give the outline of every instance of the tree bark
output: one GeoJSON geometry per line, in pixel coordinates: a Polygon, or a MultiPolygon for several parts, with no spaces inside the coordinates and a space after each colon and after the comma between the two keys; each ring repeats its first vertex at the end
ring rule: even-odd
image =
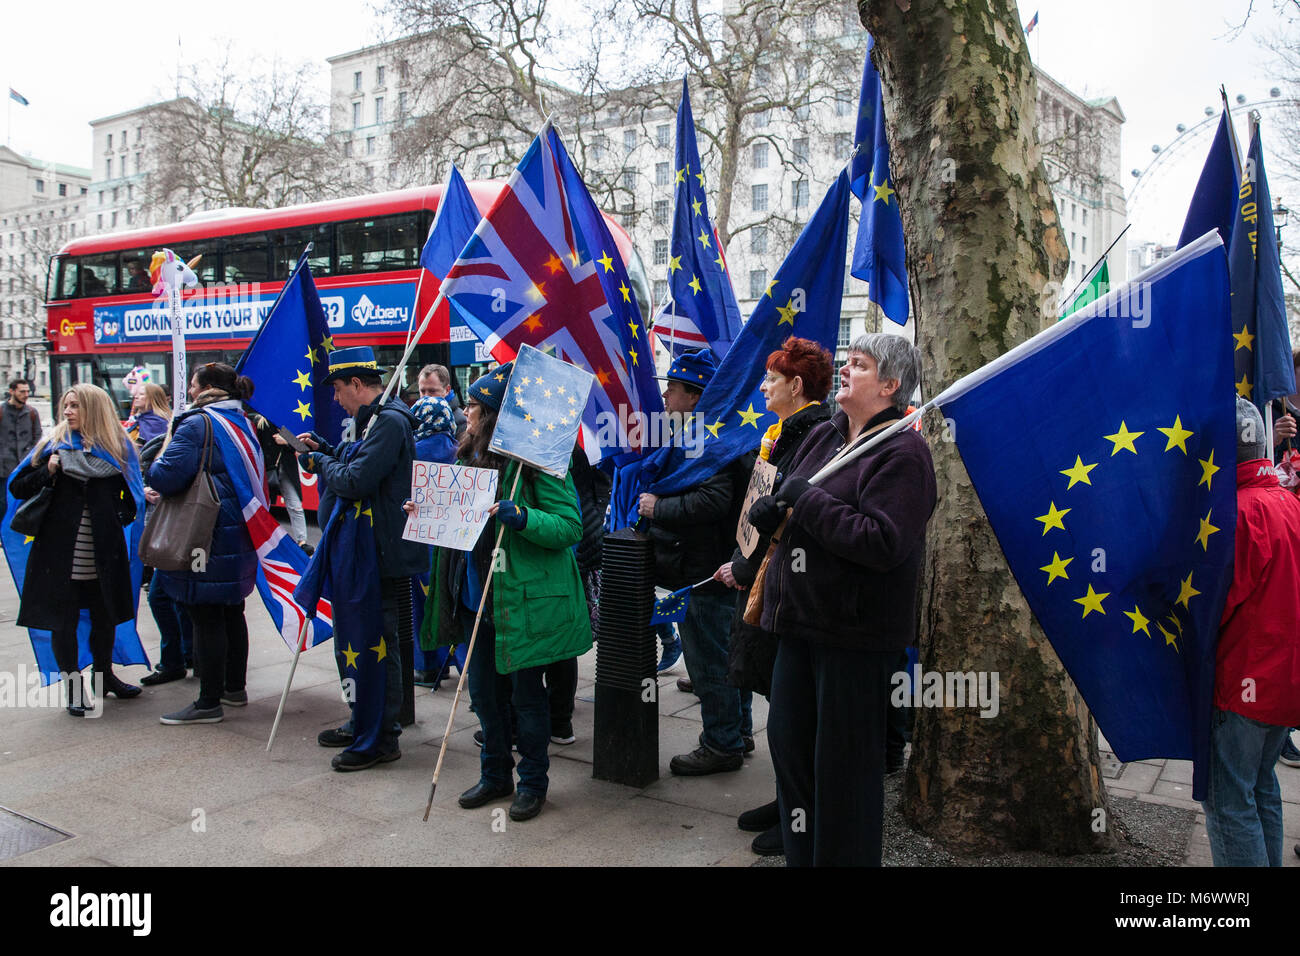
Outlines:
{"type": "MultiPolygon", "coordinates": [[[[1035,134],[1036,83],[1016,7],[1012,0],[858,0],[862,21],[876,39],[876,64],[882,77],[893,174],[904,225],[912,299],[927,395],[931,395],[1030,337],[1045,325],[1044,305],[1050,315],[1068,258],[1035,134]]],[[[990,671],[999,675],[1000,711],[987,719],[971,708],[920,708],[904,787],[904,811],[911,823],[958,853],[981,853],[1028,849],[1064,854],[1102,850],[1114,845],[1109,809],[1100,771],[1095,729],[1086,707],[1020,594],[950,436],[937,417],[928,424],[940,496],[929,530],[920,612],[921,661],[924,672],[990,671]]]]}

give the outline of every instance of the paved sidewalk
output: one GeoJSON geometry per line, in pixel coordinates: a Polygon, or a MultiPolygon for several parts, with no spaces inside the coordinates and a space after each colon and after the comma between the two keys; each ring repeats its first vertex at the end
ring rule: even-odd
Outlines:
{"type": "MultiPolygon", "coordinates": [[[[459,809],[455,798],[477,781],[479,752],[471,737],[477,723],[463,698],[429,822],[420,821],[455,686],[451,682],[435,693],[417,687],[416,724],[402,733],[402,760],[357,773],[339,774],[329,768],[334,751],[317,746],[315,735],[346,717],[328,646],[304,653],[273,753],[264,748],[291,658],[255,595],[247,604],[251,638],[247,708],[228,708],[221,725],[162,727],[157,717],[192,701],[198,689],[193,678],[153,688],[131,701],[108,700],[101,719],[75,720],[58,709],[0,709],[0,805],[71,834],[50,845],[15,856],[7,865],[400,864],[753,865],[749,834],[737,830],[735,815],[771,799],[775,790],[765,734],[766,704],[760,697],[754,703],[757,750],[739,772],[700,778],[675,778],[667,772],[670,756],[694,749],[700,728],[699,703],[674,687],[682,665],[660,678],[660,780],[641,790],[591,779],[594,651],[581,659],[574,746],[551,745],[551,793],[540,817],[518,824],[505,818],[506,800],[472,812],[459,809]]],[[[1190,764],[1178,761],[1146,761],[1121,767],[1108,754],[1107,785],[1114,794],[1199,810],[1190,799],[1190,764]]],[[[14,626],[18,597],[6,573],[0,583],[0,672],[34,667],[26,630],[14,626]]],[[[1290,849],[1300,837],[1300,771],[1279,766],[1286,802],[1287,865],[1300,863],[1290,849]]],[[[1200,816],[1186,862],[1209,865],[1208,845],[1200,816]]],[[[142,636],[152,656],[159,644],[156,629],[143,601],[142,636]]],[[[0,857],[7,842],[5,826],[27,827],[21,820],[0,813],[0,857]]],[[[118,669],[123,678],[135,683],[146,672],[140,667],[118,669]]]]}

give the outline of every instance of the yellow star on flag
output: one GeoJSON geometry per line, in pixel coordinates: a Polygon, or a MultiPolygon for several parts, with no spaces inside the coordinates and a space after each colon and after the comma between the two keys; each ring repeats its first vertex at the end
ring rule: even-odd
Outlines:
{"type": "Polygon", "coordinates": [[[1141,436],[1145,432],[1130,432],[1126,426],[1126,422],[1122,420],[1120,430],[1116,433],[1104,437],[1113,443],[1112,457],[1121,450],[1128,450],[1136,455],[1137,453],[1134,444],[1135,439],[1141,436]]]}
{"type": "Polygon", "coordinates": [[[679,168],[676,172],[675,178],[675,182],[680,184],[685,182],[685,177],[686,169],[679,168]]]}
{"type": "Polygon", "coordinates": [[[632,360],[634,366],[639,365],[638,358],[638,354],[635,349],[629,348],[629,354],[632,360]]]}
{"type": "Polygon", "coordinates": [[[624,301],[629,303],[631,302],[630,295],[630,290],[625,283],[621,283],[619,289],[619,290],[623,297],[624,301]]]}
{"type": "Polygon", "coordinates": [[[1082,597],[1074,600],[1075,603],[1080,603],[1084,608],[1082,617],[1085,619],[1090,612],[1095,611],[1104,615],[1105,612],[1102,606],[1102,600],[1109,595],[1110,592],[1105,592],[1099,593],[1095,592],[1091,583],[1089,583],[1087,593],[1082,597]]]}
{"type": "Polygon", "coordinates": [[[691,202],[694,215],[698,216],[702,215],[702,201],[698,199],[691,202]]]}
{"type": "Polygon", "coordinates": [[[1054,551],[1052,561],[1049,565],[1039,568],[1049,575],[1047,583],[1048,587],[1058,577],[1068,579],[1066,568],[1074,559],[1073,557],[1064,559],[1061,558],[1058,553],[1054,551]]]}
{"type": "Polygon", "coordinates": [[[540,430],[537,428],[533,428],[532,433],[533,437],[540,437],[540,430]]]}
{"type": "Polygon", "coordinates": [[[554,423],[547,423],[546,427],[548,432],[549,431],[554,431],[555,426],[554,423]]]}
{"type": "Polygon", "coordinates": [[[24,540],[23,544],[28,545],[34,541],[34,536],[24,536],[24,540]]]}
{"type": "Polygon", "coordinates": [[[794,307],[792,297],[783,308],[779,306],[777,310],[782,317],[778,320],[778,326],[782,324],[787,324],[794,325],[794,319],[799,310],[794,307]]]}
{"type": "Polygon", "coordinates": [[[332,336],[327,335],[322,340],[322,346],[327,354],[338,348],[333,343],[332,336]]]}
{"type": "Polygon", "coordinates": [[[355,669],[357,665],[357,658],[360,656],[358,652],[353,651],[350,644],[349,644],[344,652],[343,652],[346,659],[346,667],[354,668],[355,669]]]}
{"type": "Polygon", "coordinates": [[[1190,611],[1188,603],[1191,597],[1198,596],[1201,592],[1193,588],[1191,583],[1192,577],[1192,572],[1189,572],[1188,577],[1181,582],[1180,594],[1175,603],[1181,604],[1190,611]]]}
{"type": "Polygon", "coordinates": [[[1132,612],[1122,612],[1133,620],[1134,624],[1132,633],[1136,634],[1139,630],[1144,632],[1149,637],[1151,637],[1149,629],[1150,620],[1143,615],[1136,603],[1132,612]]]}
{"type": "Polygon", "coordinates": [[[563,262],[553,253],[550,258],[546,261],[545,265],[552,276],[563,269],[563,262]]]}
{"type": "Polygon", "coordinates": [[[753,411],[752,401],[745,411],[737,410],[737,414],[742,418],[742,425],[751,425],[757,430],[758,426],[757,422],[763,413],[753,411]]]}
{"type": "Polygon", "coordinates": [[[308,352],[306,353],[306,357],[310,363],[315,364],[316,361],[315,350],[309,346],[308,352]]]}
{"type": "Polygon", "coordinates": [[[719,420],[714,423],[715,424],[705,426],[706,430],[710,432],[715,439],[719,437],[719,431],[723,426],[723,422],[719,420]]]}
{"type": "Polygon", "coordinates": [[[693,277],[691,281],[688,285],[693,291],[693,295],[698,294],[702,287],[697,277],[693,273],[693,277]]]}
{"type": "Polygon", "coordinates": [[[725,261],[722,255],[721,250],[719,250],[719,254],[713,261],[718,265],[721,270],[725,271],[726,267],[725,265],[725,261]]]}
{"type": "Polygon", "coordinates": [[[613,271],[613,260],[606,250],[602,250],[602,257],[596,261],[602,265],[607,273],[613,271]]]}
{"type": "Polygon", "coordinates": [[[702,229],[700,235],[697,237],[703,248],[710,248],[710,245],[707,230],[702,229]]]}
{"type": "Polygon", "coordinates": [[[639,329],[639,325],[635,322],[629,321],[628,325],[630,329],[632,337],[635,339],[637,337],[639,329]]]}
{"type": "Polygon", "coordinates": [[[888,206],[890,197],[895,191],[889,187],[887,174],[880,185],[874,184],[874,170],[871,185],[875,192],[874,201],[884,201],[888,206]]]}
{"type": "Polygon", "coordinates": [[[1062,520],[1064,516],[1069,513],[1072,509],[1058,510],[1053,501],[1049,505],[1049,512],[1045,515],[1037,517],[1034,519],[1044,523],[1042,534],[1044,537],[1047,532],[1053,528],[1058,528],[1064,531],[1064,526],[1062,520]]]}
{"type": "Polygon", "coordinates": [[[300,370],[297,376],[292,380],[297,384],[299,384],[301,389],[305,389],[311,386],[311,382],[309,374],[309,370],[305,371],[300,370]]]}
{"type": "Polygon", "coordinates": [[[309,405],[300,401],[297,404],[295,411],[304,421],[311,417],[311,409],[309,405]]]}
{"type": "Polygon", "coordinates": [[[678,255],[670,257],[669,265],[670,273],[674,273],[682,268],[680,261],[682,256],[678,255]]]}
{"type": "Polygon", "coordinates": [[[702,170],[694,174],[698,180],[701,188],[705,186],[702,170]]]}
{"type": "Polygon", "coordinates": [[[1248,326],[1244,324],[1241,332],[1232,334],[1236,343],[1234,351],[1244,348],[1253,351],[1253,341],[1255,337],[1253,334],[1249,333],[1248,326]]]}
{"type": "Polygon", "coordinates": [[[777,280],[774,278],[767,281],[767,287],[764,293],[765,296],[770,296],[772,289],[777,285],[777,280]]]}
{"type": "Polygon", "coordinates": [[[1235,383],[1235,385],[1238,396],[1250,400],[1253,392],[1253,386],[1248,380],[1246,373],[1243,373],[1243,379],[1239,382],[1235,383]]]}
{"type": "Polygon", "coordinates": [[[1212,449],[1208,459],[1197,459],[1202,468],[1202,477],[1198,482],[1198,486],[1203,483],[1210,489],[1213,474],[1220,470],[1220,467],[1214,464],[1214,451],[1212,449]]]}
{"type": "Polygon", "coordinates": [[[354,501],[354,520],[358,520],[362,512],[362,504],[360,500],[354,501]]]}
{"type": "Polygon", "coordinates": [[[379,645],[370,647],[369,649],[377,653],[377,661],[381,661],[384,660],[387,654],[386,640],[381,635],[379,645]]]}
{"type": "Polygon", "coordinates": [[[1076,456],[1076,462],[1071,468],[1059,471],[1060,473],[1070,478],[1067,490],[1071,488],[1077,483],[1081,482],[1091,485],[1089,474],[1090,471],[1098,465],[1095,464],[1085,465],[1082,461],[1080,456],[1076,456]]]}
{"type": "Polygon", "coordinates": [[[1176,415],[1175,424],[1169,428],[1157,428],[1157,430],[1166,435],[1168,439],[1164,452],[1177,447],[1186,455],[1187,449],[1185,443],[1186,439],[1192,436],[1194,432],[1184,429],[1181,425],[1181,417],[1176,415]]]}
{"type": "Polygon", "coordinates": [[[370,519],[372,526],[373,524],[373,514],[371,508],[367,507],[367,508],[360,512],[360,516],[364,516],[370,519]]]}
{"type": "Polygon", "coordinates": [[[1163,625],[1156,621],[1156,625],[1164,636],[1166,645],[1167,646],[1173,644],[1177,650],[1176,636],[1166,629],[1163,625]]]}
{"type": "Polygon", "coordinates": [[[527,422],[533,422],[533,417],[530,413],[526,413],[523,419],[527,422]]]}
{"type": "Polygon", "coordinates": [[[1208,537],[1220,529],[1210,523],[1211,512],[1207,512],[1206,517],[1200,520],[1200,529],[1195,539],[1202,545],[1204,551],[1208,551],[1208,537]]]}

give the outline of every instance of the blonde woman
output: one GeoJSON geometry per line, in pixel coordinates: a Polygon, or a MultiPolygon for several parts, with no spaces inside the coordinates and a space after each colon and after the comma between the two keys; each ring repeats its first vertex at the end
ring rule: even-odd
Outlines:
{"type": "Polygon", "coordinates": [[[126,424],[127,432],[142,446],[156,437],[166,434],[172,417],[172,411],[168,397],[164,389],[156,384],[150,383],[143,386],[134,396],[131,415],[126,424]]]}
{"type": "Polygon", "coordinates": [[[29,499],[45,487],[53,488],[53,498],[31,545],[23,581],[18,626],[49,630],[55,661],[69,683],[68,713],[84,717],[86,697],[82,694],[77,629],[81,609],[89,609],[91,626],[89,645],[95,671],[103,677],[103,691],[124,700],[139,695],[140,689],[119,680],[111,670],[116,625],[135,617],[135,600],[123,527],[132,523],[143,499],[137,458],[116,417],[114,404],[107,392],[92,384],[77,384],[63,394],[60,423],[39,442],[11,479],[10,488],[16,498],[29,499]]]}

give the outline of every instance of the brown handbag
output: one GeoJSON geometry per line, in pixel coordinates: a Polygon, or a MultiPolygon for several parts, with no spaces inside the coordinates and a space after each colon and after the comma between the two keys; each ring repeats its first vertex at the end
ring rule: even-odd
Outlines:
{"type": "Polygon", "coordinates": [[[142,563],[163,571],[193,570],[196,558],[203,557],[200,566],[205,565],[210,551],[213,532],[220,507],[220,500],[209,470],[212,445],[212,425],[207,413],[202,413],[206,428],[204,446],[199,470],[188,489],[180,495],[164,497],[152,507],[141,537],[139,549],[142,563]]]}

